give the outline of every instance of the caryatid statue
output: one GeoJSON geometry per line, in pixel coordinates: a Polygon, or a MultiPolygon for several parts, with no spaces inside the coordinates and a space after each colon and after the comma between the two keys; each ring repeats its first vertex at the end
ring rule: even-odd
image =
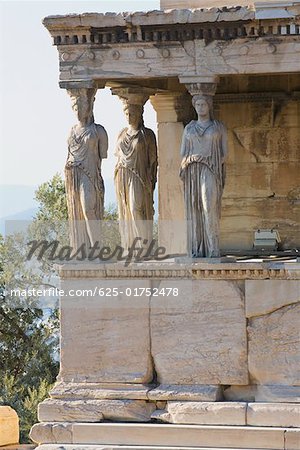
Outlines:
{"type": "Polygon", "coordinates": [[[108,142],[107,134],[102,125],[95,124],[93,114],[93,106],[97,89],[85,88],[67,90],[72,100],[72,108],[76,112],[78,119],[78,123],[72,127],[68,141],[68,155],[65,170],[65,179],[67,202],[70,227],[70,238],[72,247],[77,248],[84,244],[87,250],[100,240],[100,222],[103,218],[104,212],[104,185],[101,173],[101,163],[103,158],[107,158],[108,142]]]}
{"type": "Polygon", "coordinates": [[[149,245],[153,238],[153,218],[154,214],[153,199],[153,195],[157,178],[157,149],[156,138],[154,132],[144,126],[143,117],[144,105],[148,98],[148,95],[142,94],[126,94],[112,91],[117,93],[123,102],[125,115],[129,125],[121,131],[118,137],[115,153],[117,160],[115,170],[115,185],[117,198],[122,246],[126,250],[132,246],[136,238],[142,238],[136,243],[136,247],[143,247],[143,240],[147,240],[149,245]]]}
{"type": "Polygon", "coordinates": [[[191,121],[185,128],[182,139],[181,152],[182,159],[180,176],[184,184],[185,207],[187,223],[187,234],[188,254],[192,257],[220,257],[219,238],[220,234],[219,227],[221,212],[221,200],[225,182],[225,161],[227,153],[227,132],[224,124],[213,119],[213,96],[201,93],[193,95],[192,102],[199,119],[191,121]]]}

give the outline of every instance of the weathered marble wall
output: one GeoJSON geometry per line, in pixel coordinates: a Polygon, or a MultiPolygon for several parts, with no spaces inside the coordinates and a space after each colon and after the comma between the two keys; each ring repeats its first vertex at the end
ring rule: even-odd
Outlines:
{"type": "Polygon", "coordinates": [[[293,389],[300,386],[299,359],[299,346],[300,282],[296,279],[256,279],[269,276],[257,265],[253,280],[248,264],[214,265],[210,270],[206,267],[205,273],[199,272],[198,266],[191,266],[184,275],[184,265],[163,263],[153,265],[146,264],[132,271],[140,278],[147,275],[148,279],[116,279],[116,275],[122,276],[115,266],[101,266],[102,276],[98,277],[98,269],[83,270],[85,278],[78,277],[81,271],[73,278],[63,280],[62,288],[74,294],[63,298],[61,304],[61,368],[59,380],[64,383],[128,383],[133,386],[157,382],[161,390],[154,390],[149,397],[158,400],[166,399],[167,386],[179,386],[174,400],[182,399],[181,390],[188,386],[212,385],[225,387],[225,399],[232,400],[254,401],[258,397],[266,402],[269,397],[286,399],[289,394],[279,389],[285,386],[293,389]],[[150,295],[153,289],[164,290],[177,288],[177,295],[150,295]],[[102,279],[108,269],[114,279],[102,279]],[[217,276],[219,270],[223,279],[208,279],[217,276]],[[278,386],[279,398],[271,389],[278,386]],[[257,386],[267,387],[264,393],[257,386]]]}
{"type": "Polygon", "coordinates": [[[224,121],[228,128],[229,152],[227,167],[227,177],[222,206],[221,239],[221,247],[227,249],[252,249],[254,230],[260,228],[278,228],[284,248],[291,248],[300,246],[300,99],[295,94],[287,94],[300,89],[300,81],[298,76],[266,77],[232,77],[223,81],[220,91],[233,93],[232,98],[220,97],[216,110],[218,119],[224,121]],[[239,95],[239,91],[249,93],[239,95]]]}
{"type": "Polygon", "coordinates": [[[122,264],[76,264],[62,268],[62,288],[71,292],[61,300],[61,370],[59,378],[48,399],[39,404],[38,415],[40,423],[32,428],[31,437],[36,443],[49,443],[49,449],[59,450],[58,444],[72,444],[72,449],[82,448],[81,444],[106,444],[121,444],[125,446],[146,445],[152,446],[184,448],[198,445],[219,448],[296,449],[295,443],[299,442],[300,392],[299,359],[300,281],[299,264],[287,263],[272,264],[232,263],[209,264],[205,263],[187,264],[165,262],[137,264],[125,268],[122,264]],[[181,442],[173,430],[180,423],[181,442]],[[190,433],[197,433],[197,439],[189,441],[190,433]],[[169,289],[173,290],[171,295],[158,294],[169,289]],[[151,422],[146,433],[143,422],[151,422]],[[116,434],[117,426],[121,426],[120,435],[116,434]],[[119,424],[107,422],[135,422],[119,424]],[[284,446],[289,439],[292,446],[284,446]],[[148,431],[152,436],[148,443],[148,431]]]}

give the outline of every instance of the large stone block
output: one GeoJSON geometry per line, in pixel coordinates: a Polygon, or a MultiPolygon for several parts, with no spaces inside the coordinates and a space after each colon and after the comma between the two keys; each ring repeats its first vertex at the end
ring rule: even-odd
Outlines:
{"type": "Polygon", "coordinates": [[[147,424],[103,424],[73,424],[73,442],[79,444],[86,444],[90,443],[103,445],[104,444],[130,446],[148,446],[151,450],[157,446],[168,447],[176,447],[179,449],[186,447],[207,447],[231,449],[276,449],[284,450],[284,436],[285,430],[278,428],[267,428],[232,426],[225,427],[219,426],[147,424]]]}
{"type": "MultiPolygon", "coordinates": [[[[163,384],[248,384],[246,329],[246,322],[244,310],[244,298],[238,284],[234,282],[198,280],[190,281],[172,281],[172,288],[177,287],[180,295],[161,298],[153,297],[151,301],[151,322],[152,354],[158,381],[163,384]]],[[[160,287],[170,287],[170,282],[161,282],[160,287]]]]}
{"type": "Polygon", "coordinates": [[[285,450],[299,450],[300,448],[300,430],[287,430],[285,436],[285,450]]]}
{"type": "Polygon", "coordinates": [[[44,422],[100,422],[104,420],[140,422],[146,422],[150,421],[151,415],[155,408],[155,404],[140,400],[65,400],[49,399],[39,404],[38,415],[39,421],[44,422]]]}
{"type": "Polygon", "coordinates": [[[30,437],[34,442],[39,443],[54,443],[65,444],[73,442],[73,428],[72,424],[68,423],[39,423],[32,426],[30,433],[30,437]]]}
{"type": "Polygon", "coordinates": [[[110,382],[137,383],[150,382],[152,378],[152,369],[150,353],[149,312],[149,297],[143,296],[126,295],[130,289],[150,287],[150,282],[139,280],[126,281],[118,280],[101,280],[85,278],[86,274],[82,270],[82,277],[78,279],[63,280],[62,287],[65,291],[78,292],[82,296],[65,296],[61,302],[61,367],[59,379],[66,382],[110,382]],[[117,295],[113,295],[113,287],[117,295]]]}
{"type": "Polygon", "coordinates": [[[286,404],[276,403],[249,403],[247,409],[247,425],[258,426],[285,427],[300,427],[300,404],[284,403],[286,404]]]}
{"type": "Polygon", "coordinates": [[[0,446],[2,446],[10,444],[14,444],[19,442],[19,419],[17,413],[9,406],[0,406],[0,446]]]}
{"type": "Polygon", "coordinates": [[[246,280],[245,285],[245,297],[246,315],[248,318],[265,315],[273,312],[282,307],[292,304],[300,302],[300,280],[246,280]]]}
{"type": "Polygon", "coordinates": [[[296,386],[300,386],[300,354],[299,350],[300,340],[299,330],[300,316],[300,303],[282,307],[269,314],[249,319],[248,331],[249,341],[249,371],[251,379],[255,384],[270,385],[276,385],[274,384],[296,386]]]}
{"type": "Polygon", "coordinates": [[[246,410],[247,404],[240,402],[177,402],[169,401],[167,404],[167,411],[170,417],[170,423],[181,424],[217,425],[246,425],[246,410]]]}

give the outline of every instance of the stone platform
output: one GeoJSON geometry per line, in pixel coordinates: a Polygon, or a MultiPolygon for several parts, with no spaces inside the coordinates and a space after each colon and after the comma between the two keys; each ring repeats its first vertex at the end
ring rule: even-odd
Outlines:
{"type": "Polygon", "coordinates": [[[31,437],[43,449],[73,448],[130,449],[180,449],[189,448],[299,450],[300,413],[299,334],[300,312],[300,264],[283,262],[271,263],[183,263],[167,261],[133,264],[69,264],[60,268],[61,286],[65,293],[61,300],[61,368],[57,382],[49,398],[39,405],[39,423],[32,428],[31,437]]]}
{"type": "MultiPolygon", "coordinates": [[[[66,429],[61,435],[57,434],[57,440],[39,447],[40,450],[54,450],[62,449],[62,442],[65,449],[100,449],[98,448],[110,450],[120,448],[128,450],[132,448],[141,449],[196,449],[204,448],[243,449],[294,450],[300,449],[296,445],[300,438],[300,431],[281,428],[243,427],[221,427],[184,425],[124,424],[90,424],[76,423],[69,428],[69,440],[66,442],[66,429]]],[[[65,423],[64,428],[69,426],[65,423]]],[[[53,432],[55,426],[53,423],[53,432]]]]}

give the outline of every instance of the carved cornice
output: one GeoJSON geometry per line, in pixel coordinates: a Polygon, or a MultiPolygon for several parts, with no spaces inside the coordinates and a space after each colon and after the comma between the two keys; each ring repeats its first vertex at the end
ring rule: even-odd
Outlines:
{"type": "Polygon", "coordinates": [[[226,12],[219,10],[177,10],[170,12],[157,11],[145,13],[123,14],[90,14],[54,17],[45,19],[44,23],[50,32],[59,51],[60,86],[70,88],[77,87],[64,84],[78,82],[86,87],[104,80],[108,82],[126,80],[168,80],[179,77],[216,74],[222,76],[241,74],[290,73],[298,73],[300,69],[299,56],[300,49],[299,18],[293,19],[293,24],[287,19],[256,21],[246,8],[233,8],[226,12]]]}
{"type": "Polygon", "coordinates": [[[165,279],[174,280],[187,279],[236,280],[259,279],[300,279],[300,264],[292,265],[281,263],[222,263],[218,264],[202,263],[186,264],[168,263],[146,264],[140,263],[125,267],[118,264],[105,264],[90,266],[85,268],[84,265],[78,267],[66,265],[59,267],[59,274],[62,279],[146,279],[160,280],[165,279]]]}
{"type": "Polygon", "coordinates": [[[194,40],[202,40],[209,42],[216,40],[229,40],[247,37],[259,37],[294,35],[299,35],[299,17],[255,20],[255,12],[250,8],[233,7],[225,8],[196,9],[192,10],[186,9],[167,11],[152,11],[145,13],[125,13],[121,14],[113,13],[102,14],[98,13],[88,13],[80,15],[52,16],[46,17],[43,22],[53,38],[55,45],[59,46],[92,45],[100,48],[117,44],[140,43],[153,43],[157,45],[194,40]]]}

